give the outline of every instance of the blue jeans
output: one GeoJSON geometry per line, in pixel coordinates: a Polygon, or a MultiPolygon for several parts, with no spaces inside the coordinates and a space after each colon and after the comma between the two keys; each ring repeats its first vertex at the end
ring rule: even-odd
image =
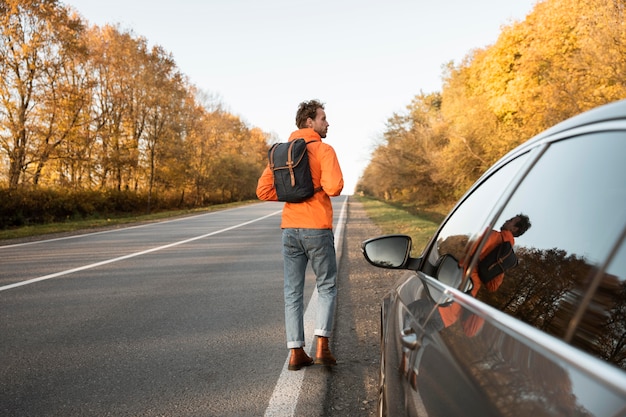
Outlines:
{"type": "Polygon", "coordinates": [[[333,233],[331,229],[303,229],[287,228],[282,231],[284,265],[284,286],[285,320],[287,343],[288,348],[296,348],[305,346],[303,315],[304,317],[304,293],[305,273],[309,260],[316,278],[316,283],[318,294],[318,308],[316,316],[316,322],[315,335],[327,337],[331,335],[335,309],[337,291],[336,287],[337,267],[333,233]]]}

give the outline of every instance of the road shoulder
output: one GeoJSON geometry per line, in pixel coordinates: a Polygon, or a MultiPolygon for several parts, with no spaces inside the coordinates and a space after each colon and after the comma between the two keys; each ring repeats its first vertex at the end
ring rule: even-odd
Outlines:
{"type": "Polygon", "coordinates": [[[375,268],[366,262],[361,252],[362,241],[381,234],[380,230],[368,217],[362,204],[354,198],[350,198],[338,278],[338,299],[333,336],[331,340],[332,350],[338,361],[337,366],[331,368],[313,367],[306,370],[305,380],[296,415],[304,415],[332,417],[360,417],[376,415],[379,367],[380,359],[380,302],[384,295],[399,277],[402,272],[375,268]]]}

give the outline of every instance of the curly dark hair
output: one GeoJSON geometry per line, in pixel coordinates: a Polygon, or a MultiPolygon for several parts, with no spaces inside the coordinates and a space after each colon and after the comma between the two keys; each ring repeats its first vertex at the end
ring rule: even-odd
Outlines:
{"type": "Polygon", "coordinates": [[[518,219],[517,223],[515,225],[518,229],[518,231],[515,237],[518,237],[525,233],[531,226],[530,218],[526,215],[521,213],[516,215],[518,219]]]}
{"type": "Polygon", "coordinates": [[[308,118],[315,119],[317,112],[318,108],[324,109],[324,104],[317,100],[311,100],[300,103],[298,109],[296,116],[296,126],[301,129],[306,127],[306,122],[308,118]]]}

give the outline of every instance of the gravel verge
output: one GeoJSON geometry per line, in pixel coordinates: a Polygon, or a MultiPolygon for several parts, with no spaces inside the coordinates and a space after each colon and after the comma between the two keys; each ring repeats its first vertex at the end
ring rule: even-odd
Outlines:
{"type": "Polygon", "coordinates": [[[386,270],[374,267],[366,262],[361,252],[361,243],[366,239],[380,235],[381,231],[368,217],[362,204],[352,197],[349,203],[342,256],[339,267],[337,312],[331,345],[333,353],[337,357],[338,365],[332,369],[328,378],[326,398],[324,404],[324,416],[329,417],[376,416],[380,357],[380,304],[383,297],[401,275],[401,271],[386,270]]]}

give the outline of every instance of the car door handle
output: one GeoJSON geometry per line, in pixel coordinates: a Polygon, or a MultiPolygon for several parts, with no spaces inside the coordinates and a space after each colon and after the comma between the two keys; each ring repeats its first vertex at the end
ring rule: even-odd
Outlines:
{"type": "Polygon", "coordinates": [[[403,346],[411,350],[414,350],[420,346],[421,344],[417,334],[411,327],[403,329],[400,333],[401,335],[401,342],[403,346]]]}

